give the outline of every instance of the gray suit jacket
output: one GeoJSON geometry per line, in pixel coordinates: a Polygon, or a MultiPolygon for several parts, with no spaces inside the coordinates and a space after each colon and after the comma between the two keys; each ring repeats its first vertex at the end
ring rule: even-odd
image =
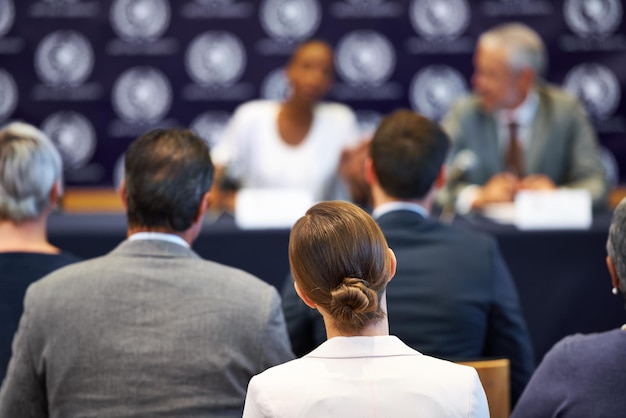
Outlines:
{"type": "MultiPolygon", "coordinates": [[[[526,174],[545,174],[558,186],[586,189],[590,192],[595,206],[603,206],[606,200],[607,186],[604,168],[599,156],[597,138],[578,100],[561,89],[548,86],[541,86],[536,89],[539,96],[539,107],[531,129],[531,141],[525,152],[526,174]]],[[[478,161],[473,167],[457,176],[451,168],[447,188],[448,198],[454,200],[462,188],[470,184],[483,185],[494,175],[503,171],[502,156],[498,142],[496,121],[493,114],[484,112],[480,107],[476,96],[471,96],[456,103],[441,124],[452,140],[452,148],[448,163],[453,163],[460,151],[469,150],[474,153],[478,161]]]]}
{"type": "Polygon", "coordinates": [[[25,309],[13,347],[14,354],[0,396],[0,417],[220,417],[241,416],[248,382],[252,376],[269,367],[293,359],[277,292],[273,287],[242,271],[204,260],[191,250],[170,242],[151,240],[124,242],[106,256],[69,266],[49,275],[29,288],[25,301],[25,309]]]}

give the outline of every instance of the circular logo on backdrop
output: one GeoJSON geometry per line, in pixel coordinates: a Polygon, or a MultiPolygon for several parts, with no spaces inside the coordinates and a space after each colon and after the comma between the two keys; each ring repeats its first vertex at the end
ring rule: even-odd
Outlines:
{"type": "Polygon", "coordinates": [[[564,4],[564,13],[565,19],[568,25],[573,31],[582,36],[595,35],[604,35],[614,32],[619,26],[622,21],[622,7],[621,0],[566,0],[564,4]]]}
{"type": "Polygon", "coordinates": [[[48,84],[59,86],[75,86],[84,82],[89,76],[92,70],[94,61],[94,54],[91,45],[85,37],[77,32],[65,30],[49,33],[38,45],[35,52],[35,69],[42,81],[48,84]]]}
{"type": "Polygon", "coordinates": [[[18,90],[15,81],[9,73],[1,69],[0,70],[0,120],[3,120],[9,117],[15,109],[18,99],[18,90]]]}
{"type": "Polygon", "coordinates": [[[14,22],[15,13],[14,6],[11,0],[0,0],[0,37],[5,35],[11,28],[14,22]]]}
{"type": "Polygon", "coordinates": [[[131,123],[150,123],[159,121],[166,115],[170,108],[172,100],[172,93],[170,84],[165,75],[155,68],[149,67],[135,67],[125,71],[114,83],[112,95],[112,103],[116,112],[121,119],[131,123]]]}
{"type": "Polygon", "coordinates": [[[291,92],[291,88],[288,81],[284,68],[279,68],[270,72],[263,81],[261,87],[261,98],[271,100],[281,101],[289,96],[291,92]]]}
{"type": "Polygon", "coordinates": [[[601,64],[593,63],[585,63],[575,67],[567,74],[563,83],[566,89],[576,95],[581,101],[589,114],[598,119],[604,119],[612,115],[619,103],[620,99],[620,86],[616,76],[611,70],[601,64]]]}
{"type": "Polygon", "coordinates": [[[78,168],[84,166],[93,155],[96,147],[96,138],[95,131],[91,123],[82,115],[78,113],[70,111],[61,111],[48,116],[42,124],[42,129],[48,136],[58,149],[62,157],[65,168],[78,168]]]}
{"type": "Polygon", "coordinates": [[[110,18],[112,27],[118,35],[122,38],[135,41],[142,40],[154,40],[163,34],[169,25],[170,17],[170,10],[168,0],[116,0],[111,7],[110,18]]]}
{"type": "Polygon", "coordinates": [[[467,93],[468,89],[464,78],[458,71],[448,66],[442,65],[433,65],[420,70],[414,77],[411,83],[409,93],[409,98],[414,109],[428,117],[437,120],[444,116],[454,101],[461,96],[467,93]]]}
{"type": "Polygon", "coordinates": [[[216,85],[230,85],[236,82],[244,71],[246,62],[246,53],[242,42],[235,36],[227,32],[207,32],[200,35],[193,40],[187,50],[185,58],[185,62],[188,73],[195,83],[205,86],[216,85]]]}
{"type": "Polygon", "coordinates": [[[203,139],[211,149],[216,146],[221,138],[224,129],[231,116],[227,112],[209,111],[199,115],[190,123],[190,129],[203,139]]]}
{"type": "Polygon", "coordinates": [[[346,35],[339,41],[335,57],[338,72],[347,83],[355,85],[359,84],[376,85],[384,83],[394,71],[396,58],[393,46],[387,38],[374,31],[363,30],[352,32],[346,35]]]}
{"type": "Polygon", "coordinates": [[[320,24],[321,16],[320,6],[316,0],[265,0],[261,6],[260,15],[261,24],[265,30],[270,36],[278,38],[297,39],[309,37],[314,33],[320,24]]]}
{"type": "Polygon", "coordinates": [[[413,0],[409,13],[411,22],[415,30],[423,37],[428,39],[433,38],[451,38],[456,37],[462,33],[468,25],[470,20],[470,9],[466,0],[413,0]]]}

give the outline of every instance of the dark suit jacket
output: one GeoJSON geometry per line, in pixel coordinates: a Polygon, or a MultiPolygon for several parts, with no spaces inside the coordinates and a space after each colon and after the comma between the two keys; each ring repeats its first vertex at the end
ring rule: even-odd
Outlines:
{"type": "Polygon", "coordinates": [[[202,259],[192,250],[170,242],[155,240],[123,241],[108,255],[66,267],[47,276],[29,287],[25,298],[24,311],[13,347],[14,352],[0,395],[0,417],[221,417],[241,417],[248,383],[252,376],[292,358],[278,294],[273,287],[245,272],[202,259]]]}
{"type": "MultiPolygon", "coordinates": [[[[397,273],[387,287],[388,314],[391,333],[413,348],[425,354],[452,360],[465,360],[486,357],[508,357],[511,363],[512,395],[513,402],[519,397],[534,368],[532,348],[513,280],[494,240],[484,235],[457,229],[423,217],[413,211],[397,210],[380,216],[378,222],[397,258],[397,273]]],[[[325,340],[321,318],[297,301],[292,284],[288,282],[283,293],[283,306],[294,351],[299,355],[325,340]]]]}

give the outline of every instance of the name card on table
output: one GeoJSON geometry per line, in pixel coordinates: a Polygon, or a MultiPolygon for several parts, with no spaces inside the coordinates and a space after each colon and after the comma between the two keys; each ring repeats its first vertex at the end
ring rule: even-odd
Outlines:
{"type": "Polygon", "coordinates": [[[551,191],[521,191],[517,193],[514,204],[515,210],[514,224],[520,229],[585,229],[590,227],[592,222],[592,203],[590,194],[585,190],[562,189],[551,191]]]}
{"type": "Polygon", "coordinates": [[[236,223],[240,228],[246,229],[291,228],[296,221],[315,203],[311,192],[300,189],[280,189],[264,188],[262,189],[242,189],[237,192],[234,217],[236,223]]]}

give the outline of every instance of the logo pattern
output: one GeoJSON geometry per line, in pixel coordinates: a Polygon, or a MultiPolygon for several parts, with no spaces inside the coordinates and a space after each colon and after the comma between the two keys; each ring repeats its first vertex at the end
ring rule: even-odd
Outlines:
{"type": "Polygon", "coordinates": [[[566,22],[571,29],[579,35],[584,37],[598,35],[606,35],[614,32],[619,26],[622,21],[622,5],[619,0],[566,0],[564,4],[564,14],[566,22]]]}
{"type": "Polygon", "coordinates": [[[311,36],[317,29],[321,20],[321,14],[320,7],[316,0],[265,0],[262,5],[260,11],[260,17],[262,26],[269,35],[276,38],[295,39],[301,39],[311,36]]]}
{"type": "Polygon", "coordinates": [[[284,68],[279,68],[270,72],[263,81],[261,87],[261,97],[264,99],[281,101],[289,96],[291,92],[291,88],[288,81],[284,68]]]}
{"type": "Polygon", "coordinates": [[[18,101],[18,90],[15,81],[9,73],[1,69],[0,70],[0,120],[3,120],[9,117],[15,109],[18,101]]]}
{"type": "Polygon", "coordinates": [[[612,116],[618,105],[620,100],[620,86],[616,76],[611,70],[601,64],[593,63],[586,63],[575,67],[568,73],[564,81],[565,88],[579,98],[590,115],[597,119],[605,119],[612,116]]]}
{"type": "Polygon", "coordinates": [[[192,122],[189,128],[193,131],[205,141],[209,147],[211,149],[216,146],[221,138],[224,129],[230,117],[230,116],[227,112],[215,111],[211,111],[198,115],[192,122]]]}
{"type": "Polygon", "coordinates": [[[411,22],[415,30],[423,37],[427,39],[440,38],[454,38],[461,34],[469,24],[470,18],[470,9],[466,0],[413,0],[410,9],[409,14],[411,22]]]}
{"type": "Polygon", "coordinates": [[[168,0],[116,0],[111,8],[110,15],[111,24],[114,30],[121,38],[132,41],[148,41],[156,39],[162,35],[168,27],[170,19],[170,10],[168,0]]]}
{"type": "Polygon", "coordinates": [[[414,77],[411,83],[409,97],[413,108],[428,117],[437,120],[441,119],[446,113],[455,100],[468,92],[468,88],[462,75],[456,70],[451,67],[443,65],[434,65],[425,68],[418,72],[414,77]]]}
{"type": "Polygon", "coordinates": [[[42,124],[42,130],[46,133],[57,148],[62,157],[66,169],[70,168],[73,169],[84,166],[94,154],[96,146],[96,138],[95,131],[89,120],[79,113],[68,111],[62,111],[50,115],[42,124]]]}
{"type": "Polygon", "coordinates": [[[41,80],[48,84],[61,87],[74,87],[83,83],[91,73],[94,61],[94,53],[91,45],[85,37],[78,32],[63,30],[49,33],[38,45],[35,52],[35,69],[41,80]]]}
{"type": "Polygon", "coordinates": [[[338,44],[336,54],[337,71],[347,83],[354,85],[379,85],[387,81],[395,69],[396,59],[395,51],[390,41],[382,35],[373,31],[364,30],[351,32],[342,38],[338,44]]]}
{"type": "Polygon", "coordinates": [[[14,6],[12,0],[0,0],[0,37],[4,36],[11,28],[14,22],[15,15],[15,11],[14,6]]]}
{"type": "Polygon", "coordinates": [[[112,99],[113,106],[120,119],[131,123],[144,124],[157,122],[165,116],[170,108],[172,100],[172,91],[169,81],[165,75],[155,68],[149,67],[134,67],[124,72],[116,81],[113,88],[112,99]]]}
{"type": "Polygon", "coordinates": [[[186,53],[185,60],[187,71],[194,82],[202,86],[231,85],[237,81],[244,71],[246,63],[246,53],[243,45],[237,37],[227,32],[207,32],[195,38],[191,43],[186,53]]]}

